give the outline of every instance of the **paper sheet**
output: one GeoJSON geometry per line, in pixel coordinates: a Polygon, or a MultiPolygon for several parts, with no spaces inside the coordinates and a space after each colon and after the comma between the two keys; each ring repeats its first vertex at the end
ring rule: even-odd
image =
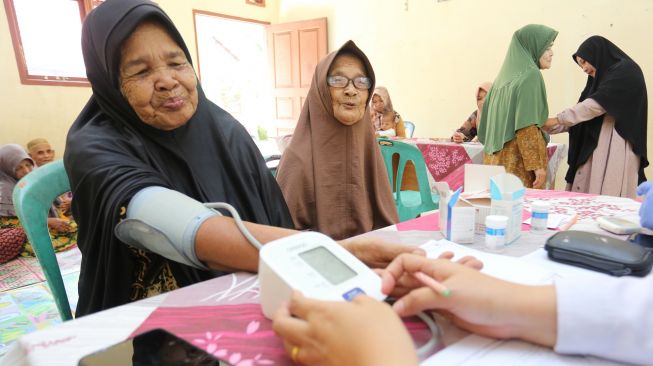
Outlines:
{"type": "Polygon", "coordinates": [[[437,258],[442,252],[451,251],[456,255],[454,259],[469,255],[473,256],[480,260],[484,263],[483,273],[502,279],[523,284],[544,284],[551,283],[554,276],[554,272],[532,263],[528,263],[518,258],[510,257],[502,255],[488,253],[457,244],[441,238],[441,240],[431,240],[421,246],[426,252],[428,258],[437,258]]]}
{"type": "Polygon", "coordinates": [[[502,341],[475,335],[471,335],[449,346],[422,362],[420,366],[433,366],[446,365],[469,366],[493,365],[510,366],[534,366],[581,365],[585,366],[590,365],[603,366],[618,365],[622,364],[592,357],[576,356],[568,356],[557,354],[550,349],[525,342],[517,340],[502,341]]]}

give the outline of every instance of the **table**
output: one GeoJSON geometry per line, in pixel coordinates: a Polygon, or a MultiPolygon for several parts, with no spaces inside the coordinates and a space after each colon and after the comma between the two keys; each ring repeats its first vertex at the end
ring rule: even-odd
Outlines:
{"type": "MultiPolygon", "coordinates": [[[[409,139],[401,139],[399,141],[415,145],[421,152],[424,158],[427,169],[430,174],[429,180],[432,188],[434,182],[447,182],[451,190],[455,190],[464,185],[464,164],[483,164],[483,145],[477,142],[468,142],[459,144],[439,139],[411,138],[409,139]]],[[[547,175],[547,188],[553,189],[558,168],[567,155],[567,145],[560,143],[549,143],[547,147],[548,158],[547,175]]],[[[408,172],[404,174],[404,182],[401,189],[418,190],[414,171],[414,167],[410,166],[408,172]]]]}
{"type": "MultiPolygon", "coordinates": [[[[77,319],[24,336],[15,342],[12,348],[2,360],[2,365],[76,365],[80,357],[152,328],[165,327],[185,339],[237,365],[288,365],[293,364],[285,354],[280,340],[273,333],[270,321],[263,317],[258,304],[259,295],[257,276],[245,273],[235,273],[77,319]]],[[[573,228],[585,228],[589,230],[600,230],[593,221],[597,216],[619,214],[623,217],[636,217],[640,203],[630,199],[553,191],[527,190],[525,206],[529,207],[532,200],[546,200],[550,202],[553,212],[564,213],[575,212],[578,216],[578,224],[573,228]]],[[[442,236],[434,226],[438,221],[434,214],[385,228],[365,235],[378,236],[401,243],[419,244],[442,236]]],[[[548,235],[535,236],[524,233],[519,242],[510,246],[504,254],[512,256],[520,256],[538,249],[548,235]]],[[[465,332],[447,324],[440,324],[446,330],[442,345],[450,345],[467,336],[465,332]]],[[[419,342],[430,336],[421,321],[408,319],[406,323],[414,338],[419,342]]],[[[471,247],[481,248],[483,238],[479,237],[471,247]]]]}

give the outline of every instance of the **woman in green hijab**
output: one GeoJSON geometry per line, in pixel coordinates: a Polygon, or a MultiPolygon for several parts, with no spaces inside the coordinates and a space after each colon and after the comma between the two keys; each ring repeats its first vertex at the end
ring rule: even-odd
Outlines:
{"type": "Polygon", "coordinates": [[[484,145],[484,164],[503,165],[508,173],[518,176],[528,188],[545,188],[547,159],[546,144],[541,128],[548,117],[548,106],[544,81],[540,70],[550,68],[553,55],[551,48],[558,32],[544,25],[529,24],[521,28],[514,33],[503,65],[486,98],[478,131],[478,138],[484,145]]]}

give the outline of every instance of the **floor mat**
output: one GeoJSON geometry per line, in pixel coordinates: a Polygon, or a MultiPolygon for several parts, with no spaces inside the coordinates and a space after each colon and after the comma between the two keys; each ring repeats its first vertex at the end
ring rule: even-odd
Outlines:
{"type": "MultiPolygon", "coordinates": [[[[16,282],[12,283],[13,289],[0,292],[0,359],[7,352],[9,347],[16,339],[25,334],[61,323],[60,317],[47,283],[42,280],[43,275],[34,258],[20,258],[4,265],[0,269],[5,274],[12,270],[17,273],[16,282]],[[20,285],[33,280],[36,279],[36,283],[26,286],[15,288],[20,285]],[[27,271],[32,272],[34,277],[27,276],[27,271]],[[5,266],[11,262],[12,266],[5,266]],[[15,265],[21,269],[14,269],[15,265]]],[[[77,287],[79,276],[79,261],[80,255],[67,252],[56,254],[61,267],[64,283],[73,314],[76,308],[78,298],[77,287]]],[[[9,280],[10,276],[4,276],[1,281],[9,280]]]]}
{"type": "MultiPolygon", "coordinates": [[[[45,277],[36,258],[34,257],[20,257],[7,263],[0,265],[0,291],[4,291],[18,288],[45,281],[45,277]]],[[[78,248],[74,247],[64,252],[57,253],[57,259],[62,275],[79,271],[81,260],[81,254],[78,248]]]]}

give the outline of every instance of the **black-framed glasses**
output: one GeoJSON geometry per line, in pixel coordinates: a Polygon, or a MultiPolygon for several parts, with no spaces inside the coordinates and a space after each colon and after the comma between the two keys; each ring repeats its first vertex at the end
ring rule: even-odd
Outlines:
{"type": "Polygon", "coordinates": [[[332,87],[343,88],[349,85],[350,81],[353,82],[354,87],[361,90],[370,89],[372,82],[370,78],[363,76],[356,77],[352,79],[350,79],[344,76],[328,76],[327,79],[327,84],[332,87]]]}

